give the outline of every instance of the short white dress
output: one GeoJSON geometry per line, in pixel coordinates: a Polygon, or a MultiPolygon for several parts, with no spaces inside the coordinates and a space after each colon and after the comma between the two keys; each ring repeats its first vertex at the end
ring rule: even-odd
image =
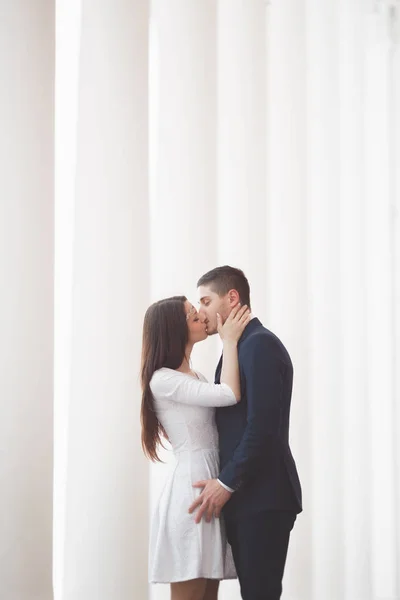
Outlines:
{"type": "Polygon", "coordinates": [[[167,368],[162,368],[154,373],[150,385],[155,401],[156,414],[167,434],[174,453],[175,459],[153,516],[151,527],[149,553],[149,582],[154,583],[174,583],[198,578],[221,579],[232,579],[237,577],[230,547],[226,539],[223,518],[213,518],[209,524],[203,519],[199,524],[195,524],[195,514],[189,514],[188,510],[194,499],[201,493],[201,489],[192,488],[194,482],[218,477],[219,471],[218,435],[215,420],[215,407],[229,406],[237,403],[234,394],[227,384],[211,384],[198,372],[199,380],[187,374],[167,368]]]}

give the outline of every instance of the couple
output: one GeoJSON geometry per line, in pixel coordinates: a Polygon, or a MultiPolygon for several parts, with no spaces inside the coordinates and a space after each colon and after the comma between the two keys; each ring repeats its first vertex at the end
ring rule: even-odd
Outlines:
{"type": "Polygon", "coordinates": [[[150,545],[150,582],[155,583],[171,583],[171,600],[217,600],[219,580],[238,577],[243,600],[277,600],[281,597],[283,576],[290,534],[298,513],[302,511],[301,488],[288,440],[293,371],[291,360],[283,344],[251,314],[249,285],[243,271],[224,265],[207,273],[197,282],[200,304],[199,312],[182,296],[165,299],[152,305],[147,311],[144,322],[142,360],[142,442],[145,453],[151,460],[158,460],[157,452],[164,438],[171,443],[176,461],[159,499],[152,523],[150,545]],[[198,372],[191,368],[190,357],[194,344],[218,332],[223,342],[223,353],[216,370],[215,383],[210,383],[198,372]]]}

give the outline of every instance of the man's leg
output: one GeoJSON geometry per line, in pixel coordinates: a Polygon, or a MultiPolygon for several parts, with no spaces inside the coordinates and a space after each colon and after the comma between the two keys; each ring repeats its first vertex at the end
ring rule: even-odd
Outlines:
{"type": "Polygon", "coordinates": [[[241,588],[242,600],[280,600],[282,591],[282,582],[290,534],[296,518],[296,514],[288,511],[270,511],[244,517],[235,521],[227,522],[227,528],[228,538],[231,545],[241,588]]]}

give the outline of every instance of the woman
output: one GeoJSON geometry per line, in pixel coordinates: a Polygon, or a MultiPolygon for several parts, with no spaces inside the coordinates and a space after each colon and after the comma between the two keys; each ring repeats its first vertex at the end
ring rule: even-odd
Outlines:
{"type": "Polygon", "coordinates": [[[171,443],[176,460],[160,498],[152,523],[149,558],[150,563],[149,574],[151,583],[171,583],[171,600],[217,600],[219,580],[236,577],[232,557],[227,544],[222,520],[213,518],[211,522],[195,523],[194,516],[188,513],[189,506],[201,491],[192,487],[196,481],[217,477],[219,472],[218,439],[214,416],[215,407],[231,406],[240,400],[240,382],[238,362],[237,343],[251,316],[246,306],[235,308],[223,326],[218,316],[218,330],[222,339],[224,357],[220,385],[209,383],[201,374],[191,369],[190,357],[194,344],[207,338],[206,324],[184,296],[165,299],[150,306],[145,315],[143,335],[142,364],[142,445],[147,456],[154,461],[159,460],[158,451],[163,435],[171,443]]]}

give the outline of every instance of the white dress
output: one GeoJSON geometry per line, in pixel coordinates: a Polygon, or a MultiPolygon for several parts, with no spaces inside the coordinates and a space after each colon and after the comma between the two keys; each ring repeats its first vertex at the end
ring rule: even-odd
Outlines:
{"type": "Polygon", "coordinates": [[[155,400],[156,413],[168,436],[174,453],[175,459],[154,513],[151,526],[149,556],[149,579],[151,583],[171,583],[199,578],[222,579],[234,579],[236,575],[231,550],[226,538],[223,520],[214,518],[208,524],[203,517],[199,525],[195,523],[195,514],[189,514],[188,509],[201,490],[191,486],[197,481],[216,478],[219,473],[218,435],[215,422],[215,407],[235,405],[236,400],[232,390],[225,384],[208,383],[200,373],[198,380],[187,374],[163,367],[154,373],[150,386],[155,400]]]}

